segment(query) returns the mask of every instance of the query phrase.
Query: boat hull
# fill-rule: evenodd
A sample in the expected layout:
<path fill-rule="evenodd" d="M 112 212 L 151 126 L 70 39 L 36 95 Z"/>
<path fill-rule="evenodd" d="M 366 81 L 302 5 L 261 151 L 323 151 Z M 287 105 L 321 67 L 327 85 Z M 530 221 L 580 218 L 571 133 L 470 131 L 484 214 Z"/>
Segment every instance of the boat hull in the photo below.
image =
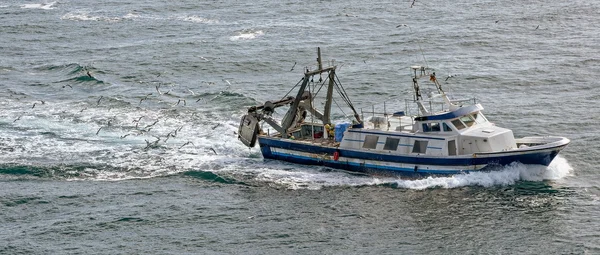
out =
<path fill-rule="evenodd" d="M 452 175 L 477 171 L 490 171 L 502 168 L 496 167 L 517 162 L 525 164 L 549 165 L 559 152 L 568 145 L 569 140 L 565 138 L 556 139 L 549 143 L 532 146 L 523 149 L 493 153 L 485 153 L 444 157 L 436 157 L 425 155 L 401 155 L 384 152 L 353 150 L 280 138 L 261 136 L 258 140 L 264 158 L 278 160 L 307 165 L 318 165 L 356 172 L 379 175 L 400 175 L 411 176 Z"/>

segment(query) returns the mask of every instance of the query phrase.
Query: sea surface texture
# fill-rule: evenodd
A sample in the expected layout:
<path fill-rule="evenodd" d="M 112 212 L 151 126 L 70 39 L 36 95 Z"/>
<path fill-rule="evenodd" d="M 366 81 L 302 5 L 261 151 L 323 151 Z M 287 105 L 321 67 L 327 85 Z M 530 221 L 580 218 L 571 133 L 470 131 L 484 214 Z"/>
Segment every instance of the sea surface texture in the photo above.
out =
<path fill-rule="evenodd" d="M 600 0 L 457 1 L 446 0 L 358 1 L 233 1 L 159 1 L 3 0 L 0 9 L 0 254 L 600 254 L 600 83 Z M 565 136 L 573 141 L 548 167 L 514 164 L 493 172 L 414 180 L 392 177 L 357 175 L 325 168 L 264 160 L 258 148 L 247 149 L 234 134 L 247 107 L 282 98 L 300 79 L 304 70 L 316 68 L 316 47 L 321 47 L 324 62 L 337 64 L 339 78 L 356 109 L 373 109 L 372 104 L 386 102 L 387 111 L 401 110 L 412 89 L 410 65 L 424 65 L 434 70 L 444 89 L 452 93 L 477 97 L 490 121 L 513 130 L 516 136 Z M 334 103 L 334 123 L 348 122 L 348 111 L 340 111 Z"/>

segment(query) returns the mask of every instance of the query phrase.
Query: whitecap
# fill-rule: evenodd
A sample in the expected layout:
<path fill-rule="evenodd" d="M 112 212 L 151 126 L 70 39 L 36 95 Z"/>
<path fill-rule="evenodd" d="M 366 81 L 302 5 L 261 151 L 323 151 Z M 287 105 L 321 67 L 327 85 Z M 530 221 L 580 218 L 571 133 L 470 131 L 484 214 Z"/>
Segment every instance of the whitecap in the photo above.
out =
<path fill-rule="evenodd" d="M 29 4 L 25 4 L 21 5 L 21 8 L 28 9 L 44 9 L 46 10 L 55 9 L 54 5 L 58 2 L 55 1 L 54 2 L 46 3 Z"/>
<path fill-rule="evenodd" d="M 214 24 L 219 22 L 216 20 L 205 18 L 197 16 L 188 16 L 184 17 L 178 18 L 180 20 L 187 21 L 195 23 Z"/>
<path fill-rule="evenodd" d="M 105 21 L 114 22 L 122 20 L 120 19 L 122 18 L 113 17 L 95 16 L 85 12 L 77 12 L 73 13 L 69 13 L 65 14 L 60 18 L 64 20 L 83 21 Z"/>
<path fill-rule="evenodd" d="M 264 35 L 264 32 L 261 30 L 254 31 L 250 30 L 251 31 L 244 31 L 238 32 L 238 34 L 229 38 L 231 41 L 244 40 L 251 40 L 263 35 Z"/>

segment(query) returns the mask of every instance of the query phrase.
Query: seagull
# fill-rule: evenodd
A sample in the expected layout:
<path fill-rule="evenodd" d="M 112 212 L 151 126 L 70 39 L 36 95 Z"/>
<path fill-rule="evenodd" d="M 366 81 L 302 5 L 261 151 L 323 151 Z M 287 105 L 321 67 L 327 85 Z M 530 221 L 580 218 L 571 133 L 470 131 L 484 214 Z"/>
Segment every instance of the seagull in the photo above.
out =
<path fill-rule="evenodd" d="M 133 123 L 137 123 L 135 122 L 139 123 L 139 121 L 145 116 L 140 116 L 137 120 L 135 119 L 134 118 Z"/>
<path fill-rule="evenodd" d="M 72 86 L 67 84 L 68 85 L 63 85 L 62 88 L 65 88 L 67 86 L 71 88 L 72 90 Z"/>
<path fill-rule="evenodd" d="M 15 122 L 21 119 L 22 115 L 20 116 L 19 116 L 12 122 Z"/>
<path fill-rule="evenodd" d="M 186 100 L 184 99 L 179 99 L 177 103 L 172 106 L 176 106 L 179 105 L 180 102 L 183 101 L 185 107 L 186 103 Z"/>
<path fill-rule="evenodd" d="M 148 129 L 148 131 L 150 130 L 147 128 L 149 128 L 155 125 L 159 120 L 157 119 L 155 122 L 149 125 L 144 128 L 145 129 Z"/>
<path fill-rule="evenodd" d="M 32 110 L 36 105 L 36 103 L 34 103 L 32 107 Z"/>
<path fill-rule="evenodd" d="M 148 93 L 150 94 L 147 94 L 144 98 L 140 99 L 140 101 L 138 105 L 141 105 L 142 101 L 146 100 L 148 97 L 148 96 L 152 95 L 152 93 Z"/>
<path fill-rule="evenodd" d="M 156 90 L 157 91 L 159 95 L 165 94 L 166 95 L 170 93 L 171 91 L 171 90 L 170 88 L 167 92 L 163 93 L 162 93 L 159 89 L 161 85 L 160 84 L 155 86 Z"/>
<path fill-rule="evenodd" d="M 187 90 L 192 94 L 193 97 L 195 94 L 193 91 L 188 88 Z"/>
<path fill-rule="evenodd" d="M 172 134 L 172 132 L 169 132 L 166 136 L 166 138 L 164 142 L 166 143 L 169 139 L 170 137 L 174 137 Z"/>
<path fill-rule="evenodd" d="M 213 127 L 212 126 L 212 130 L 216 129 L 219 125 L 220 127 L 220 123 L 216 123 L 218 124 Z"/>
<path fill-rule="evenodd" d="M 210 151 L 211 150 L 216 154 L 214 155 L 218 155 L 218 153 L 213 149 L 215 148 L 210 147 Z"/>
<path fill-rule="evenodd" d="M 189 144 L 191 144 L 195 146 L 191 141 L 187 141 L 187 142 L 180 146 L 179 149 L 180 149 L 185 146 Z"/>
<path fill-rule="evenodd" d="M 103 99 L 103 96 L 101 96 L 97 101 L 97 105 L 99 105 L 101 100 Z"/>
<path fill-rule="evenodd" d="M 539 28 L 539 24 L 535 29 L 537 30 Z"/>
<path fill-rule="evenodd" d="M 450 78 L 457 76 L 455 75 L 448 75 L 445 80 L 446 81 Z"/>
<path fill-rule="evenodd" d="M 296 66 L 297 62 L 295 62 L 293 66 L 290 71 L 290 72 L 293 71 L 295 66 Z"/>
<path fill-rule="evenodd" d="M 97 130 L 96 135 L 98 135 L 100 131 L 103 127 L 101 127 Z"/>
<path fill-rule="evenodd" d="M 120 137 L 120 139 L 123 139 L 132 134 L 129 133 L 127 134 L 126 134 Z"/>
<path fill-rule="evenodd" d="M 416 1 L 417 0 L 413 0 L 411 5 L 410 7 L 411 9 L 414 5 Z"/>

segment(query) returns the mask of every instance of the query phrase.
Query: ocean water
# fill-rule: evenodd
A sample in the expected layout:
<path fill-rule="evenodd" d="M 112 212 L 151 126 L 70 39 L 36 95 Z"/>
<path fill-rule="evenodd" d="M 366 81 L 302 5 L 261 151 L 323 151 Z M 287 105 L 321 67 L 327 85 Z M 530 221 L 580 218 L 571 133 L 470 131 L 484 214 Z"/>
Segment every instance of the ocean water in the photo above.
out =
<path fill-rule="evenodd" d="M 600 29 L 597 25 L 600 2 L 591 0 L 557 1 L 382 1 L 374 4 L 366 1 L 173 1 L 15 1 L 0 1 L 0 201 L 0 254 L 496 254 L 600 254 L 600 188 L 599 161 L 600 85 Z M 248 149 L 238 141 L 235 133 L 241 116 L 249 106 L 280 98 L 301 78 L 303 68 L 315 68 L 316 48 L 321 47 L 323 59 L 338 64 L 338 75 L 356 108 L 369 109 L 374 102 L 403 102 L 411 88 L 410 65 L 425 65 L 435 70 L 446 91 L 477 97 L 490 121 L 513 130 L 516 136 L 553 135 L 568 137 L 572 142 L 548 167 L 514 164 L 495 172 L 413 180 L 351 174 L 330 169 L 263 160 L 258 148 Z M 335 110 L 335 122 L 345 122 L 344 112 Z"/>

